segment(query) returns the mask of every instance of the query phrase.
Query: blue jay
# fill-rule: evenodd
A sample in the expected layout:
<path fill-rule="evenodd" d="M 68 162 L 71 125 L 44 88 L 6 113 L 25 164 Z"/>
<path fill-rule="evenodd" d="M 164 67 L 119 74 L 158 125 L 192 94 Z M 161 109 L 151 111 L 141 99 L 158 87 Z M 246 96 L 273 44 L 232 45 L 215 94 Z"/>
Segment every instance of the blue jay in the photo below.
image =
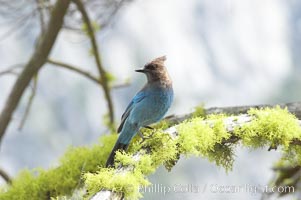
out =
<path fill-rule="evenodd" d="M 164 67 L 165 56 L 162 56 L 153 60 L 145 65 L 143 69 L 135 70 L 136 72 L 140 72 L 145 74 L 147 78 L 147 83 L 134 97 L 127 107 L 121 118 L 121 122 L 119 127 L 117 131 L 120 134 L 114 147 L 107 161 L 106 166 L 108 167 L 114 165 L 114 158 L 117 150 L 122 150 L 126 151 L 132 139 L 139 131 L 140 127 L 147 127 L 151 124 L 157 122 L 162 119 L 165 114 L 168 110 L 173 100 L 173 93 L 172 82 L 165 66 Z"/>

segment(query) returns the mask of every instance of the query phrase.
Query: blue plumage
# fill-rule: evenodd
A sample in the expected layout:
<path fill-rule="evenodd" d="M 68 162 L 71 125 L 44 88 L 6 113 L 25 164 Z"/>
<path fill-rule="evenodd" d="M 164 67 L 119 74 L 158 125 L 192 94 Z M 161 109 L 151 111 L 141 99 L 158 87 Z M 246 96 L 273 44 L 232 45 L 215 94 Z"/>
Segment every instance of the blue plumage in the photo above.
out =
<path fill-rule="evenodd" d="M 165 56 L 158 58 L 147 64 L 140 70 L 136 70 L 137 72 L 141 72 L 146 74 L 148 80 L 146 85 L 136 94 L 126 109 L 121 119 L 121 123 L 118 129 L 120 135 L 107 161 L 107 166 L 112 166 L 114 162 L 114 158 L 116 151 L 121 149 L 126 150 L 129 144 L 132 139 L 137 133 L 141 127 L 147 126 L 158 121 L 163 118 L 165 114 L 168 110 L 173 100 L 173 95 L 172 82 L 164 65 L 164 61 L 167 60 Z"/>

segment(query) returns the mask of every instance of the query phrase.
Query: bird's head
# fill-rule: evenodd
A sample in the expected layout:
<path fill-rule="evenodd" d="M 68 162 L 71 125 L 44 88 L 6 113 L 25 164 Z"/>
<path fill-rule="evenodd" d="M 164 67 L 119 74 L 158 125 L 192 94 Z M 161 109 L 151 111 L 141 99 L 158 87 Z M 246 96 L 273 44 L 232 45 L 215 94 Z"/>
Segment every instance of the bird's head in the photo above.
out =
<path fill-rule="evenodd" d="M 159 81 L 164 82 L 167 84 L 171 84 L 171 80 L 168 73 L 166 68 L 164 65 L 164 61 L 166 60 L 166 56 L 161 56 L 163 57 L 159 57 L 146 64 L 143 69 L 134 70 L 137 72 L 140 72 L 145 74 L 147 76 L 148 82 L 154 82 Z"/>

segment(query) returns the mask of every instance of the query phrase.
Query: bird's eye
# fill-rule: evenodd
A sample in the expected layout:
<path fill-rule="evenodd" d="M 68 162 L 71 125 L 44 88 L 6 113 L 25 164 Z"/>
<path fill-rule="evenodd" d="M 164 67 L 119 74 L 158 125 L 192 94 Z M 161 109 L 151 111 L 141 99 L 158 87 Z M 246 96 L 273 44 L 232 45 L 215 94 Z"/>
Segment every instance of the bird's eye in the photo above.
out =
<path fill-rule="evenodd" d="M 146 69 L 153 70 L 155 69 L 155 66 L 151 64 L 147 66 L 146 65 Z"/>

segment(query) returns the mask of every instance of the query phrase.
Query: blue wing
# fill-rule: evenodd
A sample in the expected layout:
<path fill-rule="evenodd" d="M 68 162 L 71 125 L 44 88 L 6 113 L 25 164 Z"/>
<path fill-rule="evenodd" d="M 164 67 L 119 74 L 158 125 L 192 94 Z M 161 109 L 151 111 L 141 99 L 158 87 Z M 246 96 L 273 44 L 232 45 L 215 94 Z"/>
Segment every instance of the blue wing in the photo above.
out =
<path fill-rule="evenodd" d="M 130 103 L 127 107 L 121 118 L 121 123 L 117 131 L 119 133 L 120 133 L 126 120 L 134 106 L 141 101 L 146 97 L 146 93 L 143 91 L 141 91 L 137 93 L 134 97 Z"/>

